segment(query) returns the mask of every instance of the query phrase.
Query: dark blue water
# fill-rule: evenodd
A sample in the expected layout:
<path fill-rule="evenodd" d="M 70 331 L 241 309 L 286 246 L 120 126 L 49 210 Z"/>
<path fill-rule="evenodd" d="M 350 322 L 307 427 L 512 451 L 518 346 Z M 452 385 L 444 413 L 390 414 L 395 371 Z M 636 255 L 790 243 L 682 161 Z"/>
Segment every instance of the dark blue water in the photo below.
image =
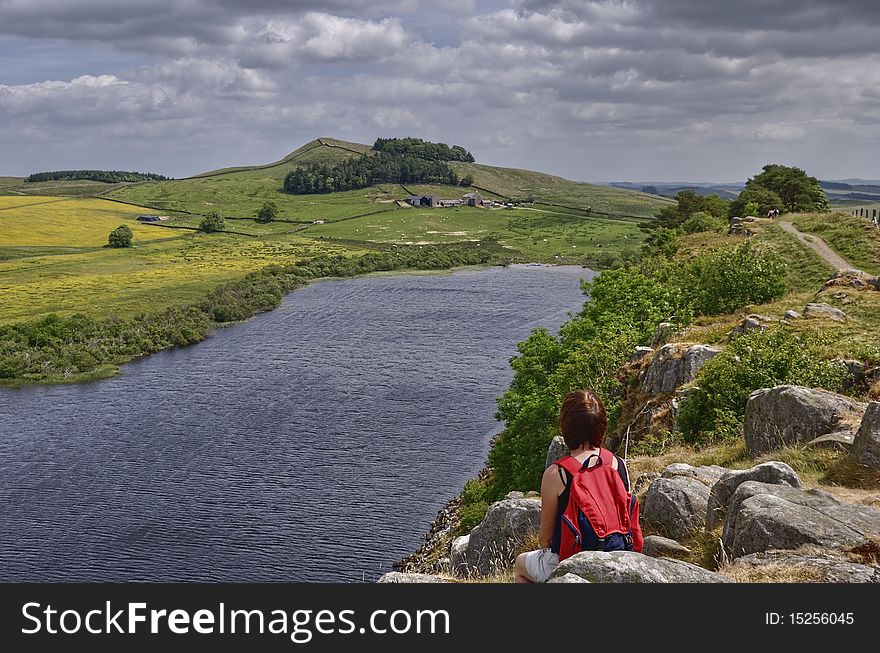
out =
<path fill-rule="evenodd" d="M 534 325 L 555 328 L 584 301 L 577 280 L 593 273 L 577 267 L 513 267 L 430 275 L 379 276 L 316 283 L 289 295 L 277 310 L 218 332 L 202 344 L 160 353 L 124 367 L 117 378 L 80 385 L 0 390 L 0 580 L 356 581 L 373 579 L 418 546 L 436 513 L 482 466 L 491 436 L 498 430 L 494 401 L 510 382 L 509 358 Z"/>

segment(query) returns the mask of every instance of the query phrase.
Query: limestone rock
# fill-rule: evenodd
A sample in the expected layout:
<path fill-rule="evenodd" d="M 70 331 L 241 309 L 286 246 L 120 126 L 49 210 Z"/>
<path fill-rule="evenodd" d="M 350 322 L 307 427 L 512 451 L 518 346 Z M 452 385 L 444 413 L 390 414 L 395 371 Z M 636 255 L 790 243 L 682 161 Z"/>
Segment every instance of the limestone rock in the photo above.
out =
<path fill-rule="evenodd" d="M 567 573 L 561 576 L 552 578 L 547 581 L 547 583 L 589 583 L 592 582 L 575 574 L 571 573 Z"/>
<path fill-rule="evenodd" d="M 563 438 L 558 435 L 553 437 L 548 448 L 548 450 L 545 462 L 545 469 L 558 460 L 570 454 L 570 450 L 566 445 Z"/>
<path fill-rule="evenodd" d="M 729 582 L 727 578 L 719 574 L 686 562 L 669 558 L 655 558 L 629 551 L 602 552 L 598 551 L 586 551 L 577 554 L 561 562 L 552 575 L 551 579 L 573 574 L 594 583 L 708 583 Z"/>
<path fill-rule="evenodd" d="M 540 499 L 524 498 L 522 499 L 506 499 L 495 503 L 490 506 L 483 521 L 472 530 L 464 547 L 464 565 L 457 562 L 456 542 L 460 550 L 462 544 L 458 539 L 453 542 L 451 553 L 453 573 L 463 575 L 486 575 L 494 571 L 508 567 L 512 561 L 513 550 L 530 535 L 538 532 L 540 521 Z"/>
<path fill-rule="evenodd" d="M 817 303 L 810 303 L 806 305 L 803 313 L 805 317 L 822 318 L 829 319 L 840 322 L 846 322 L 846 315 L 843 311 L 823 302 Z"/>
<path fill-rule="evenodd" d="M 814 545 L 828 549 L 839 549 L 864 543 L 870 537 L 880 535 L 880 509 L 838 501 L 826 492 L 815 490 L 806 491 L 788 486 L 747 481 L 739 485 L 730 501 L 722 535 L 722 542 L 729 556 L 734 557 L 775 549 L 795 549 L 804 545 Z"/>
<path fill-rule="evenodd" d="M 759 571 L 763 568 L 774 567 L 779 571 L 790 570 L 792 578 L 798 583 L 800 579 L 828 583 L 880 583 L 880 567 L 858 563 L 827 554 L 823 554 L 815 552 L 803 553 L 792 551 L 770 551 L 750 554 L 736 559 L 731 564 L 732 575 L 739 576 L 745 571 L 747 581 L 751 570 Z"/>
<path fill-rule="evenodd" d="M 727 472 L 712 486 L 709 497 L 706 518 L 706 529 L 710 530 L 717 524 L 722 522 L 726 513 L 731 498 L 739 485 L 747 481 L 756 481 L 769 484 L 779 484 L 797 488 L 801 488 L 801 482 L 796 472 L 786 463 L 775 461 L 769 461 L 745 470 Z"/>
<path fill-rule="evenodd" d="M 792 310 L 787 310 L 784 314 L 785 319 L 791 320 L 798 319 L 802 318 L 802 314 L 796 311 Z"/>
<path fill-rule="evenodd" d="M 686 557 L 691 553 L 690 549 L 686 547 L 674 540 L 660 536 L 654 535 L 649 535 L 644 538 L 643 554 L 655 558 L 665 557 L 681 559 Z"/>
<path fill-rule="evenodd" d="M 644 524 L 675 540 L 684 540 L 696 532 L 704 528 L 710 488 L 695 478 L 684 476 L 678 476 L 671 478 L 661 478 L 654 481 L 649 488 L 639 516 Z"/>
<path fill-rule="evenodd" d="M 468 574 L 467 565 L 467 557 L 466 553 L 470 537 L 470 535 L 456 537 L 451 543 L 449 557 L 449 568 L 451 573 L 455 575 L 465 576 Z"/>
<path fill-rule="evenodd" d="M 851 454 L 857 461 L 871 468 L 880 469 L 880 402 L 871 402 L 868 406 L 852 445 Z"/>
<path fill-rule="evenodd" d="M 730 470 L 724 467 L 716 465 L 700 466 L 694 466 L 684 463 L 674 463 L 667 466 L 662 473 L 663 478 L 685 477 L 694 478 L 706 485 L 711 486 Z"/>
<path fill-rule="evenodd" d="M 755 455 L 766 453 L 786 444 L 805 443 L 821 435 L 841 430 L 841 424 L 847 418 L 864 411 L 865 405 L 844 396 L 823 390 L 790 385 L 782 385 L 777 387 L 757 390 L 750 395 L 746 405 L 743 431 L 747 448 L 750 454 Z"/>
<path fill-rule="evenodd" d="M 655 354 L 649 366 L 641 375 L 640 384 L 643 393 L 653 395 L 670 394 L 683 385 L 692 381 L 704 363 L 721 351 L 717 348 L 706 345 L 697 345 L 689 346 L 678 343 L 672 343 L 663 346 Z"/>
<path fill-rule="evenodd" d="M 525 498 L 525 493 L 518 491 L 511 491 L 505 495 L 504 499 L 521 499 Z"/>
<path fill-rule="evenodd" d="M 449 580 L 434 575 L 418 573 L 389 572 L 379 578 L 378 583 L 410 584 L 417 583 L 449 583 Z"/>

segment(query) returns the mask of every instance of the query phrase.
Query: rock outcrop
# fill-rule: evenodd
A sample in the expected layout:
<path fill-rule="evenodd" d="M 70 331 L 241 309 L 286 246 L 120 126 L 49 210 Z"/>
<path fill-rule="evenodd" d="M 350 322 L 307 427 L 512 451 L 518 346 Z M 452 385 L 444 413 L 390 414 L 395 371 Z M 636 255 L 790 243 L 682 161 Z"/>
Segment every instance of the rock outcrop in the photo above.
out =
<path fill-rule="evenodd" d="M 657 395 L 670 394 L 683 385 L 692 381 L 704 363 L 721 351 L 717 348 L 706 345 L 684 345 L 680 343 L 672 343 L 663 346 L 656 351 L 649 365 L 640 376 L 640 388 L 643 393 L 651 395 Z"/>
<path fill-rule="evenodd" d="M 551 580 L 572 574 L 594 583 L 707 583 L 730 582 L 724 576 L 689 563 L 668 558 L 655 558 L 629 551 L 600 552 L 596 551 L 580 552 L 561 562 L 552 575 Z"/>
<path fill-rule="evenodd" d="M 645 496 L 644 504 L 641 509 L 640 518 L 644 525 L 676 540 L 684 540 L 704 528 L 710 490 L 706 484 L 695 478 L 687 476 L 676 476 L 671 478 L 660 478 L 651 483 Z"/>
<path fill-rule="evenodd" d="M 753 582 L 758 579 L 794 582 L 853 583 L 880 583 L 880 567 L 850 561 L 827 553 L 788 551 L 770 551 L 746 555 L 734 560 L 730 566 L 730 575 L 747 582 Z"/>
<path fill-rule="evenodd" d="M 870 537 L 880 535 L 880 509 L 872 507 L 840 502 L 827 493 L 819 490 L 806 491 L 788 486 L 747 481 L 739 485 L 730 500 L 722 536 L 722 543 L 731 558 L 774 549 L 795 549 L 804 545 L 814 545 L 828 549 L 839 549 L 864 543 Z"/>
<path fill-rule="evenodd" d="M 379 578 L 378 583 L 408 584 L 427 583 L 449 583 L 449 580 L 433 575 L 418 573 L 389 572 Z"/>
<path fill-rule="evenodd" d="M 734 336 L 741 335 L 754 331 L 766 331 L 775 320 L 770 317 L 757 314 L 750 314 L 741 320 L 736 327 L 731 330 L 730 335 Z"/>
<path fill-rule="evenodd" d="M 563 438 L 558 435 L 553 437 L 550 443 L 545 461 L 545 469 L 558 460 L 570 454 L 570 450 L 566 445 Z"/>
<path fill-rule="evenodd" d="M 851 454 L 858 462 L 874 469 L 880 469 L 880 402 L 871 402 L 868 406 L 852 445 Z"/>
<path fill-rule="evenodd" d="M 588 583 L 592 582 L 588 580 L 572 573 L 567 573 L 561 576 L 552 578 L 547 581 L 547 583 L 558 584 L 583 583 Z"/>
<path fill-rule="evenodd" d="M 811 303 L 806 305 L 803 313 L 804 317 L 829 319 L 835 321 L 842 322 L 846 322 L 846 315 L 843 311 L 823 302 Z"/>
<path fill-rule="evenodd" d="M 847 419 L 864 411 L 865 405 L 843 396 L 827 391 L 791 385 L 783 385 L 775 387 L 757 390 L 750 395 L 746 405 L 743 432 L 747 448 L 751 455 L 763 454 L 788 444 L 805 443 L 821 435 L 840 430 Z"/>
<path fill-rule="evenodd" d="M 708 486 L 712 485 L 716 482 L 726 473 L 730 471 L 726 468 L 718 465 L 698 466 L 694 466 L 684 463 L 674 463 L 667 466 L 662 473 L 662 478 L 667 478 L 684 477 L 693 478 Z"/>
<path fill-rule="evenodd" d="M 771 461 L 754 466 L 748 470 L 726 471 L 712 487 L 709 496 L 706 517 L 706 529 L 712 529 L 715 525 L 723 522 L 729 503 L 736 489 L 743 483 L 747 481 L 756 481 L 769 484 L 778 484 L 796 488 L 801 488 L 801 482 L 796 472 L 786 463 L 775 461 Z"/>
<path fill-rule="evenodd" d="M 686 558 L 691 553 L 690 549 L 686 547 L 674 540 L 660 536 L 654 535 L 649 535 L 644 538 L 643 554 L 648 556 L 657 558 L 666 557 L 680 559 Z"/>
<path fill-rule="evenodd" d="M 475 575 L 487 575 L 495 571 L 506 568 L 511 564 L 514 550 L 532 534 L 537 533 L 540 523 L 540 500 L 533 498 L 504 499 L 491 505 L 483 521 L 474 528 L 469 535 L 453 540 L 450 552 L 451 573 L 462 576 Z"/>

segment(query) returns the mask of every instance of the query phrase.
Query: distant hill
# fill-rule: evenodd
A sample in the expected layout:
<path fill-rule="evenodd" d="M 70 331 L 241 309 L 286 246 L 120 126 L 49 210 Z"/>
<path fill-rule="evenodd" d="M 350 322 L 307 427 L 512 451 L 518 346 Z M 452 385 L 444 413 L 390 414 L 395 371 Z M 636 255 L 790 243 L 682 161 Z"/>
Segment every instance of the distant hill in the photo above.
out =
<path fill-rule="evenodd" d="M 359 156 L 370 155 L 374 153 L 371 146 L 326 137 L 322 137 L 309 142 L 295 150 L 281 159 L 272 163 L 259 165 L 229 167 L 201 173 L 186 179 L 192 179 L 258 171 L 274 170 L 279 179 L 283 179 L 289 169 L 299 164 L 314 161 L 325 162 L 329 163 L 353 156 Z"/>
<path fill-rule="evenodd" d="M 268 164 L 222 168 L 175 181 L 143 183 L 114 191 L 108 196 L 144 205 L 166 209 L 204 213 L 212 206 L 223 206 L 228 215 L 251 216 L 267 198 L 278 202 L 282 216 L 293 218 L 301 210 L 296 208 L 303 202 L 317 202 L 316 196 L 304 195 L 297 199 L 282 190 L 285 176 L 292 169 L 302 164 L 315 162 L 331 164 L 350 157 L 374 156 L 376 152 L 368 145 L 322 137 L 309 142 L 277 161 Z M 596 215 L 652 218 L 657 211 L 670 203 L 669 199 L 632 190 L 578 182 L 539 172 L 454 161 L 447 164 L 461 176 L 472 175 L 475 181 L 472 189 L 494 198 L 529 200 L 547 205 L 555 210 L 583 212 L 588 209 Z M 381 185 L 382 201 L 390 201 L 408 194 L 408 190 L 400 186 Z M 444 194 L 461 193 L 462 189 L 440 187 L 436 192 Z M 319 201 L 324 204 L 333 201 L 338 194 L 330 193 Z M 367 188 L 359 192 L 365 197 Z"/>

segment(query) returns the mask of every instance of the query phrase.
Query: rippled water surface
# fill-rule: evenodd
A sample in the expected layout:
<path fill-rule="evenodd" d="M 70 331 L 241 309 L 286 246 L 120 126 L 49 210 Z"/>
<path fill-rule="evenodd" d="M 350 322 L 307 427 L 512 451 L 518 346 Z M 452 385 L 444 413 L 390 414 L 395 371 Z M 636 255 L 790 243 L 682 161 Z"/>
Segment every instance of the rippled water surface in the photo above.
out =
<path fill-rule="evenodd" d="M 87 384 L 0 390 L 0 580 L 96 580 L 357 581 L 373 579 L 418 546 L 437 511 L 481 468 L 491 436 L 497 429 L 494 401 L 511 380 L 508 360 L 533 326 L 557 327 L 584 302 L 577 279 L 593 275 L 580 267 L 512 267 L 442 274 L 381 276 L 315 283 L 286 297 L 281 307 L 241 325 L 223 329 L 201 344 L 157 354 L 124 367 L 119 377 Z"/>

